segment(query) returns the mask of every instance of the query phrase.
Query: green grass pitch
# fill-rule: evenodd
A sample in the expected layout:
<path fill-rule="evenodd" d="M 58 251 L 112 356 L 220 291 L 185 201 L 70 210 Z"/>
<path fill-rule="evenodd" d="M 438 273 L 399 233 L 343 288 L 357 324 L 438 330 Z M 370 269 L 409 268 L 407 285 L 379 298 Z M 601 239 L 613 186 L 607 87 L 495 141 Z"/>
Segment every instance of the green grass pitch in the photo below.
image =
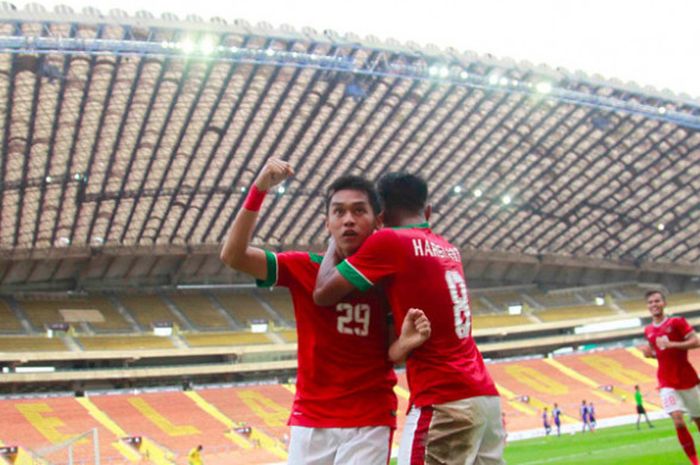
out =
<path fill-rule="evenodd" d="M 542 437 L 528 440 L 509 442 L 506 448 L 505 458 L 508 465 L 651 465 L 689 465 L 690 463 L 678 443 L 671 419 L 654 422 L 655 428 L 650 429 L 644 424 L 639 432 L 634 424 L 611 428 L 600 429 L 593 433 L 586 432 L 582 434 Z M 700 435 L 694 425 L 688 425 L 698 448 L 700 451 Z M 397 461 L 393 460 L 390 464 L 394 465 Z"/>

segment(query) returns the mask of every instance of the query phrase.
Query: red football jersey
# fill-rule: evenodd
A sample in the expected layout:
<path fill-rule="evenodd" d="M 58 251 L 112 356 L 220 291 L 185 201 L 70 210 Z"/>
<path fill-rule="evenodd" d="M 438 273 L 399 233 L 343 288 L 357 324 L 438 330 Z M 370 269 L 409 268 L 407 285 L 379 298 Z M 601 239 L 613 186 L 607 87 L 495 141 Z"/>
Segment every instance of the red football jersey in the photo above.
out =
<path fill-rule="evenodd" d="M 655 353 L 658 363 L 657 375 L 659 387 L 667 387 L 680 390 L 692 388 L 697 385 L 700 381 L 695 370 L 688 360 L 688 350 L 670 348 L 660 349 L 656 343 L 657 337 L 666 336 L 671 341 L 682 342 L 693 329 L 684 317 L 668 317 L 656 326 L 653 322 L 645 328 L 645 336 Z"/>
<path fill-rule="evenodd" d="M 289 421 L 289 425 L 324 428 L 337 427 L 396 426 L 397 400 L 392 387 L 398 382 L 388 357 L 388 310 L 377 292 L 353 293 L 332 307 L 318 307 L 313 301 L 312 294 L 322 257 L 304 252 L 287 252 L 276 254 L 267 251 L 268 275 L 266 281 L 257 281 L 260 287 L 281 286 L 289 288 L 293 300 L 298 336 L 298 368 L 295 400 Z"/>
<path fill-rule="evenodd" d="M 469 298 L 459 251 L 440 236 L 433 234 L 427 223 L 408 228 L 382 229 L 370 236 L 356 253 L 338 265 L 338 271 L 361 291 L 380 284 L 387 294 L 394 315 L 395 327 L 398 334 L 403 320 L 409 308 L 418 308 L 424 311 L 431 323 L 431 337 L 410 355 L 407 361 L 407 374 L 411 395 L 411 403 L 420 407 L 483 395 L 499 395 L 471 335 L 471 316 Z"/>

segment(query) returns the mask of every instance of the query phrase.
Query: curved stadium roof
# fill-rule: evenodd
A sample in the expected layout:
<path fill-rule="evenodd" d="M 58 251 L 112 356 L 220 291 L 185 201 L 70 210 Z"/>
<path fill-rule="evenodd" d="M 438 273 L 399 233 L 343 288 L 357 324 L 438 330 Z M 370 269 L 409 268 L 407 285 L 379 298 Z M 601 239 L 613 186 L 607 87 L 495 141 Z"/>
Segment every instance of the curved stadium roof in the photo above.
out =
<path fill-rule="evenodd" d="M 700 101 L 575 73 L 459 52 L 311 30 L 302 31 L 214 19 L 136 16 L 113 10 L 107 16 L 92 8 L 77 14 L 64 6 L 49 14 L 36 4 L 21 12 L 3 3 L 0 23 L 0 249 L 6 258 L 0 265 L 0 285 L 41 283 L 82 276 L 86 279 L 153 279 L 157 282 L 218 282 L 229 278 L 216 258 L 217 250 L 256 172 L 272 153 L 290 161 L 298 172 L 281 193 L 267 200 L 254 241 L 269 248 L 323 247 L 323 192 L 333 178 L 350 171 L 374 179 L 389 170 L 410 170 L 429 179 L 434 213 L 433 228 L 463 250 L 465 257 L 481 257 L 488 262 L 577 265 L 700 275 Z"/>

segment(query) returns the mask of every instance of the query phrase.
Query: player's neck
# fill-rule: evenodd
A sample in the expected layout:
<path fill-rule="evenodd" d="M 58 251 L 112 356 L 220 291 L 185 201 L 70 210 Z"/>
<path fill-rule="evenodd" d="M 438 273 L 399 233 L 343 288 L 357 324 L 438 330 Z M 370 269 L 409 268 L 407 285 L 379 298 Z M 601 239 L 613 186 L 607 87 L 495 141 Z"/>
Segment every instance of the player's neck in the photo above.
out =
<path fill-rule="evenodd" d="M 659 325 L 661 323 L 666 319 L 666 315 L 663 313 L 661 313 L 661 314 L 657 316 L 657 315 L 652 316 L 652 321 L 655 325 Z"/>

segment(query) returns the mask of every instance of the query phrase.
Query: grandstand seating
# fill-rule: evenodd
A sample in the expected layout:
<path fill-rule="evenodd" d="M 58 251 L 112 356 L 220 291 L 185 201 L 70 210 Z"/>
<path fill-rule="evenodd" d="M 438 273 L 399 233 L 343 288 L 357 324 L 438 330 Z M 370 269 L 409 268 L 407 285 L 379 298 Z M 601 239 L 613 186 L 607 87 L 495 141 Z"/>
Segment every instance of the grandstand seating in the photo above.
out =
<path fill-rule="evenodd" d="M 6 333 L 4 332 L 13 333 L 22 332 L 22 326 L 7 302 L 3 299 L 0 298 L 0 332 Z"/>
<path fill-rule="evenodd" d="M 228 330 L 232 329 L 226 319 L 214 305 L 207 294 L 199 293 L 197 294 L 173 294 L 168 296 L 183 314 L 199 329 L 209 329 Z"/>
<path fill-rule="evenodd" d="M 280 330 L 275 333 L 278 335 L 286 342 L 289 343 L 296 343 L 298 339 L 296 330 Z"/>
<path fill-rule="evenodd" d="M 81 336 L 75 339 L 85 350 L 136 350 L 159 349 L 171 349 L 175 347 L 171 339 L 167 337 L 162 337 L 147 335 L 127 335 L 123 336 Z"/>
<path fill-rule="evenodd" d="M 569 320 L 585 318 L 591 318 L 613 316 L 617 313 L 606 305 L 601 306 L 591 305 L 579 305 L 577 306 L 570 306 L 547 309 L 536 312 L 536 316 L 544 322 L 548 322 Z"/>
<path fill-rule="evenodd" d="M 50 338 L 43 336 L 4 336 L 0 338 L 0 352 L 38 351 L 63 351 L 68 349 L 64 342 L 61 338 Z"/>
<path fill-rule="evenodd" d="M 183 464 L 188 450 L 198 444 L 204 444 L 205 463 L 216 465 L 227 463 L 268 463 L 282 461 L 267 447 L 271 444 L 280 445 L 288 436 L 287 419 L 294 395 L 294 386 L 272 384 L 200 389 L 193 392 L 167 391 L 133 394 L 90 395 L 89 399 L 98 413 L 88 412 L 87 407 L 70 397 L 34 399 L 0 399 L 0 440 L 35 448 L 59 442 L 68 436 L 86 431 L 94 426 L 100 428 L 102 453 L 119 459 L 122 453 L 113 445 L 119 434 L 140 435 L 154 441 L 176 456 L 176 463 Z M 557 402 L 565 414 L 564 423 L 578 424 L 578 407 L 583 399 L 595 402 L 598 419 L 634 414 L 633 384 L 641 385 L 649 411 L 659 410 L 659 398 L 655 388 L 655 367 L 628 350 L 618 349 L 562 356 L 555 358 L 489 363 L 488 367 L 500 390 L 510 432 L 541 427 L 541 410 Z M 407 391 L 405 373 L 400 372 L 398 392 L 399 404 L 397 438 L 405 418 Z M 251 426 L 268 443 L 260 444 L 250 438 L 231 437 L 231 424 Z M 700 361 L 700 351 L 692 351 L 693 363 Z M 112 427 L 103 428 L 106 422 L 112 422 Z M 613 386 L 611 390 L 603 389 L 607 385 Z"/>
<path fill-rule="evenodd" d="M 19 305 L 24 311 L 32 325 L 37 329 L 41 330 L 48 324 L 60 322 L 64 322 L 64 318 L 60 311 L 65 310 L 98 310 L 104 319 L 104 322 L 93 322 L 89 325 L 99 331 L 118 332 L 131 330 L 130 326 L 113 306 L 105 296 L 94 295 L 84 298 L 44 299 L 18 300 Z"/>
<path fill-rule="evenodd" d="M 697 305 L 700 309 L 700 295 L 696 292 L 692 291 L 690 292 L 676 293 L 668 295 L 668 304 L 670 309 L 672 310 L 674 306 Z"/>
<path fill-rule="evenodd" d="M 506 327 L 527 324 L 531 324 L 534 322 L 526 315 L 492 314 L 475 314 L 473 317 L 473 329 L 476 330 L 490 328 Z"/>
<path fill-rule="evenodd" d="M 516 303 L 522 303 L 523 301 L 522 297 L 519 292 L 506 291 L 504 292 L 493 292 L 486 294 L 479 294 L 479 297 L 485 298 L 494 305 L 501 311 L 506 311 L 509 304 Z M 477 311 L 474 307 L 473 311 L 476 313 Z M 477 300 L 479 299 L 471 299 L 473 300 Z"/>
<path fill-rule="evenodd" d="M 97 427 L 102 463 L 112 463 L 116 464 L 129 463 L 118 449 L 114 447 L 116 439 L 110 432 L 95 422 L 86 411 L 71 396 L 47 399 L 28 399 L 11 402 L 0 402 L 0 435 L 3 442 L 28 447 L 35 449 L 52 444 L 58 443 L 86 432 Z M 73 444 L 73 454 L 76 462 L 92 463 L 92 443 L 86 439 Z M 51 463 L 68 463 L 67 450 L 63 449 L 47 456 Z"/>
<path fill-rule="evenodd" d="M 288 324 L 294 325 L 295 317 L 291 296 L 287 290 L 274 290 L 276 291 L 265 292 L 261 294 L 263 299 L 267 301 Z"/>
<path fill-rule="evenodd" d="M 150 330 L 154 322 L 165 321 L 179 323 L 178 319 L 170 310 L 164 301 L 157 295 L 122 295 L 118 297 L 122 303 L 130 312 L 139 324 L 146 330 Z"/>
<path fill-rule="evenodd" d="M 647 311 L 646 301 L 642 299 L 633 299 L 631 300 L 620 300 L 616 301 L 616 304 L 625 311 L 634 313 L 638 312 Z"/>
<path fill-rule="evenodd" d="M 188 333 L 180 335 L 190 347 L 223 346 L 237 346 L 259 344 L 273 344 L 275 341 L 269 337 L 267 333 L 255 333 L 244 331 L 238 332 L 195 333 Z"/>
<path fill-rule="evenodd" d="M 243 326 L 246 326 L 250 320 L 259 319 L 269 320 L 271 317 L 256 297 L 249 293 L 218 293 L 214 295 L 222 305 L 237 322 Z"/>

